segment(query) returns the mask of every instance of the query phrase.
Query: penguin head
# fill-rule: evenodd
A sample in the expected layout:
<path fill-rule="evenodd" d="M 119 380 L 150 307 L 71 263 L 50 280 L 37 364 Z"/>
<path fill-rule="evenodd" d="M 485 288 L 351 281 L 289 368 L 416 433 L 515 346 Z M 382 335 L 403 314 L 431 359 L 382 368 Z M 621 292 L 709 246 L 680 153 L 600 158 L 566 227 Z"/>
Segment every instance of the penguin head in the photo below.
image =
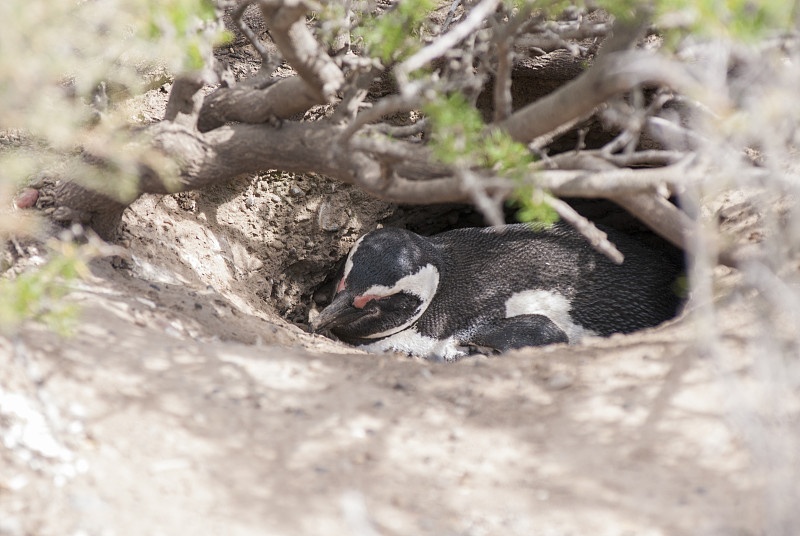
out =
<path fill-rule="evenodd" d="M 375 230 L 363 236 L 356 242 L 349 254 L 333 300 L 310 324 L 315 333 L 327 328 L 344 340 L 383 338 L 408 328 L 423 314 L 431 302 L 438 288 L 441 262 L 439 253 L 426 239 L 409 231 L 391 228 Z"/>

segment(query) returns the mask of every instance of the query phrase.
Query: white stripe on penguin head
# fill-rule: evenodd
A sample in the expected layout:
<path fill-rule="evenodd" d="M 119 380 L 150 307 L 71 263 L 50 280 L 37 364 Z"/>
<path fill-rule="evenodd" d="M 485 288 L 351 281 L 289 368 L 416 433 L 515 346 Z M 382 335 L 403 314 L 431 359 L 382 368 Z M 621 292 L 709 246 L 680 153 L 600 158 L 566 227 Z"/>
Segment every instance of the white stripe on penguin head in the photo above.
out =
<path fill-rule="evenodd" d="M 350 251 L 346 260 L 343 275 L 338 287 L 337 288 L 337 294 L 343 287 L 342 282 L 346 281 L 347 278 L 352 270 L 353 266 L 353 257 L 356 251 L 361 243 L 367 235 L 365 234 L 358 239 L 354 244 Z"/>
<path fill-rule="evenodd" d="M 385 337 L 406 329 L 419 319 L 428 307 L 436 293 L 439 281 L 439 272 L 433 264 L 427 264 L 415 273 L 401 278 L 391 287 L 380 285 L 375 285 L 366 290 L 362 295 L 382 297 L 389 296 L 401 292 L 406 292 L 419 298 L 422 302 L 415 313 L 404 323 L 394 328 L 378 333 L 366 336 L 365 338 L 372 339 Z"/>

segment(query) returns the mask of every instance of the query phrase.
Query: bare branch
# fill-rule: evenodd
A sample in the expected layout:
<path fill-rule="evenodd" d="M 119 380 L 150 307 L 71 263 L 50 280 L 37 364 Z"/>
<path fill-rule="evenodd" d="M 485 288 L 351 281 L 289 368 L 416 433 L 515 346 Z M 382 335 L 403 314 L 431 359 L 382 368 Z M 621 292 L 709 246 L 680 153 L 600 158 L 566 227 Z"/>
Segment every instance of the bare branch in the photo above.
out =
<path fill-rule="evenodd" d="M 419 98 L 400 95 L 396 95 L 385 98 L 370 108 L 360 113 L 345 130 L 343 134 L 343 141 L 349 140 L 359 129 L 368 124 L 378 121 L 387 115 L 411 110 L 419 104 Z"/>
<path fill-rule="evenodd" d="M 454 0 L 451 5 L 442 27 L 442 30 L 446 32 L 449 28 L 450 25 L 454 19 L 455 13 L 458 7 L 461 3 L 461 0 Z"/>
<path fill-rule="evenodd" d="M 386 135 L 396 139 L 414 136 L 426 131 L 431 126 L 427 117 L 419 120 L 412 124 L 403 126 L 397 126 L 386 124 L 381 124 L 375 125 L 372 129 L 372 131 Z"/>
<path fill-rule="evenodd" d="M 502 41 L 497 44 L 498 65 L 493 92 L 494 100 L 494 110 L 493 121 L 498 122 L 508 118 L 511 114 L 512 108 L 511 79 L 514 51 L 507 41 Z"/>
<path fill-rule="evenodd" d="M 318 93 L 314 91 L 300 77 L 294 76 L 281 79 L 263 88 L 255 88 L 247 84 L 239 84 L 231 88 L 220 88 L 205 98 L 198 119 L 198 129 L 202 132 L 210 131 L 232 121 L 247 123 L 265 123 L 274 118 L 286 119 L 298 113 L 303 112 L 315 105 L 323 103 Z"/>
<path fill-rule="evenodd" d="M 632 194 L 623 196 L 616 196 L 612 199 L 668 241 L 679 248 L 686 249 L 688 243 L 687 239 L 693 228 L 693 223 L 686 214 L 661 196 L 653 194 Z"/>
<path fill-rule="evenodd" d="M 420 161 L 428 162 L 432 160 L 430 152 L 428 148 L 397 141 L 391 141 L 387 139 L 380 139 L 364 137 L 359 137 L 350 141 L 349 146 L 350 150 L 360 151 L 370 153 L 387 157 L 389 161 L 405 161 L 413 159 Z"/>
<path fill-rule="evenodd" d="M 462 189 L 469 197 L 471 201 L 489 223 L 496 226 L 503 225 L 505 222 L 502 209 L 502 198 L 493 197 L 488 195 L 486 187 L 478 176 L 468 169 L 461 168 L 456 171 L 456 175 L 461 183 Z"/>
<path fill-rule="evenodd" d="M 243 19 L 243 15 L 247 8 L 255 2 L 255 0 L 248 0 L 240 3 L 235 7 L 231 14 L 233 20 L 237 27 L 253 46 L 262 59 L 262 69 L 271 64 L 271 55 L 255 33 L 250 28 Z"/>
<path fill-rule="evenodd" d="M 331 118 L 332 122 L 353 121 L 368 94 L 369 87 L 382 70 L 379 62 L 370 59 L 353 57 L 358 61 L 349 61 L 351 69 L 347 76 L 347 82 L 342 100 L 338 105 Z"/>
<path fill-rule="evenodd" d="M 302 1 L 285 2 L 274 0 L 260 0 L 259 5 L 274 41 L 283 56 L 309 86 L 313 94 L 322 102 L 333 102 L 337 91 L 344 85 L 344 74 L 320 45 L 306 24 L 306 6 Z"/>
<path fill-rule="evenodd" d="M 589 116 L 611 98 L 643 85 L 659 85 L 668 87 L 684 94 L 704 97 L 713 102 L 707 90 L 689 75 L 685 67 L 681 64 L 642 50 L 626 50 L 639 34 L 642 25 L 627 26 L 617 22 L 611 38 L 607 40 L 594 64 L 585 72 L 559 89 L 521 109 L 505 120 L 491 125 L 508 132 L 515 140 L 527 143 L 537 138 L 549 135 L 553 132 L 563 130 L 564 126 L 573 124 L 579 119 Z M 542 143 L 537 139 L 536 147 L 541 147 Z"/>
<path fill-rule="evenodd" d="M 606 233 L 597 228 L 593 223 L 581 215 L 565 202 L 548 194 L 542 193 L 543 200 L 558 213 L 561 218 L 567 222 L 584 236 L 596 250 L 604 255 L 616 264 L 621 264 L 624 260 L 624 256 L 608 238 Z"/>
<path fill-rule="evenodd" d="M 544 24 L 539 23 L 531 28 L 527 28 L 529 35 L 522 36 L 515 41 L 515 47 L 530 50 L 536 50 L 541 54 L 563 49 L 569 50 L 574 55 L 583 55 L 588 51 L 573 41 L 579 40 L 603 37 L 607 36 L 611 30 L 612 26 L 608 21 L 599 23 L 582 21 L 578 23 L 562 23 L 548 22 Z"/>
<path fill-rule="evenodd" d="M 580 118 L 588 116 L 612 97 L 626 92 L 640 85 L 665 85 L 685 94 L 703 95 L 706 91 L 690 77 L 682 65 L 650 53 L 636 50 L 634 51 L 616 52 L 606 56 L 603 61 L 598 60 L 587 72 L 548 95 L 519 110 L 506 120 L 492 125 L 507 131 L 515 140 L 527 143 L 535 138 L 545 135 Z"/>
<path fill-rule="evenodd" d="M 704 140 L 701 136 L 666 119 L 661 117 L 649 117 L 646 124 L 648 133 L 654 138 L 665 145 L 676 149 L 685 150 L 698 147 Z"/>
<path fill-rule="evenodd" d="M 195 102 L 194 96 L 203 85 L 204 81 L 200 74 L 195 74 L 176 78 L 172 88 L 166 108 L 164 119 L 168 121 L 174 121 L 180 112 L 190 115 L 194 113 Z"/>
<path fill-rule="evenodd" d="M 512 72 L 515 54 L 513 44 L 517 32 L 530 15 L 530 8 L 525 4 L 521 11 L 514 16 L 510 18 L 509 22 L 503 26 L 493 23 L 494 29 L 494 39 L 497 43 L 496 52 L 498 61 L 493 91 L 494 105 L 494 115 L 492 119 L 496 122 L 506 119 L 512 113 L 512 96 L 511 92 Z"/>
<path fill-rule="evenodd" d="M 600 172 L 581 170 L 549 170 L 541 171 L 532 176 L 531 181 L 536 185 L 562 197 L 610 198 L 615 196 L 658 191 L 666 186 L 675 191 L 688 182 L 701 179 L 703 175 L 702 169 L 691 167 L 691 156 L 684 161 L 674 165 L 656 168 L 638 169 L 618 168 Z"/>
<path fill-rule="evenodd" d="M 496 10 L 501 0 L 483 0 L 472 9 L 466 19 L 432 43 L 416 53 L 396 67 L 395 72 L 402 88 L 408 80 L 408 75 L 412 72 L 423 67 L 430 62 L 439 57 L 465 39 L 475 30 L 481 26 L 486 18 Z"/>

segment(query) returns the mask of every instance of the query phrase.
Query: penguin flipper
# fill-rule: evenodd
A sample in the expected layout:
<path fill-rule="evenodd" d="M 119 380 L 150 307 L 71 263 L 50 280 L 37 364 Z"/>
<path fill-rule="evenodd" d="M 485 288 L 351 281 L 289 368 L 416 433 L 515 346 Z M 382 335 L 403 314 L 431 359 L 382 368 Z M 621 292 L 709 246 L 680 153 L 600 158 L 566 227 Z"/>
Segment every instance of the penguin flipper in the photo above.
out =
<path fill-rule="evenodd" d="M 469 344 L 474 346 L 491 349 L 496 351 L 503 352 L 528 346 L 540 346 L 557 343 L 564 343 L 569 342 L 566 333 L 562 330 L 551 320 L 546 316 L 535 314 L 529 314 L 500 319 L 480 327 L 471 339 Z"/>

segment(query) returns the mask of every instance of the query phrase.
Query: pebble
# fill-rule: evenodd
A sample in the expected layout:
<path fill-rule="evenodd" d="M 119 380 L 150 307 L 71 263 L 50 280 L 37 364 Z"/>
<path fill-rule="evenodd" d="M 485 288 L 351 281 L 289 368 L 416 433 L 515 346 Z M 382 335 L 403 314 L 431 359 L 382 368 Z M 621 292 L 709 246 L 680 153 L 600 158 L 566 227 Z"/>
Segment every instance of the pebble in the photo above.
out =
<path fill-rule="evenodd" d="M 305 192 L 295 185 L 292 185 L 290 189 L 290 194 L 297 197 L 305 196 Z"/>
<path fill-rule="evenodd" d="M 27 188 L 15 199 L 15 204 L 17 208 L 22 209 L 30 208 L 34 206 L 39 196 L 38 190 L 31 188 Z"/>
<path fill-rule="evenodd" d="M 317 221 L 320 228 L 325 231 L 332 232 L 338 231 L 341 226 L 339 222 L 341 215 L 335 213 L 329 202 L 321 205 L 318 211 Z"/>
<path fill-rule="evenodd" d="M 574 375 L 564 372 L 556 372 L 548 379 L 547 384 L 548 388 L 552 390 L 560 390 L 565 389 L 573 385 L 575 380 Z"/>
<path fill-rule="evenodd" d="M 35 189 L 39 189 L 43 187 L 45 183 L 46 175 L 42 173 L 40 173 L 30 182 L 29 186 Z"/>

